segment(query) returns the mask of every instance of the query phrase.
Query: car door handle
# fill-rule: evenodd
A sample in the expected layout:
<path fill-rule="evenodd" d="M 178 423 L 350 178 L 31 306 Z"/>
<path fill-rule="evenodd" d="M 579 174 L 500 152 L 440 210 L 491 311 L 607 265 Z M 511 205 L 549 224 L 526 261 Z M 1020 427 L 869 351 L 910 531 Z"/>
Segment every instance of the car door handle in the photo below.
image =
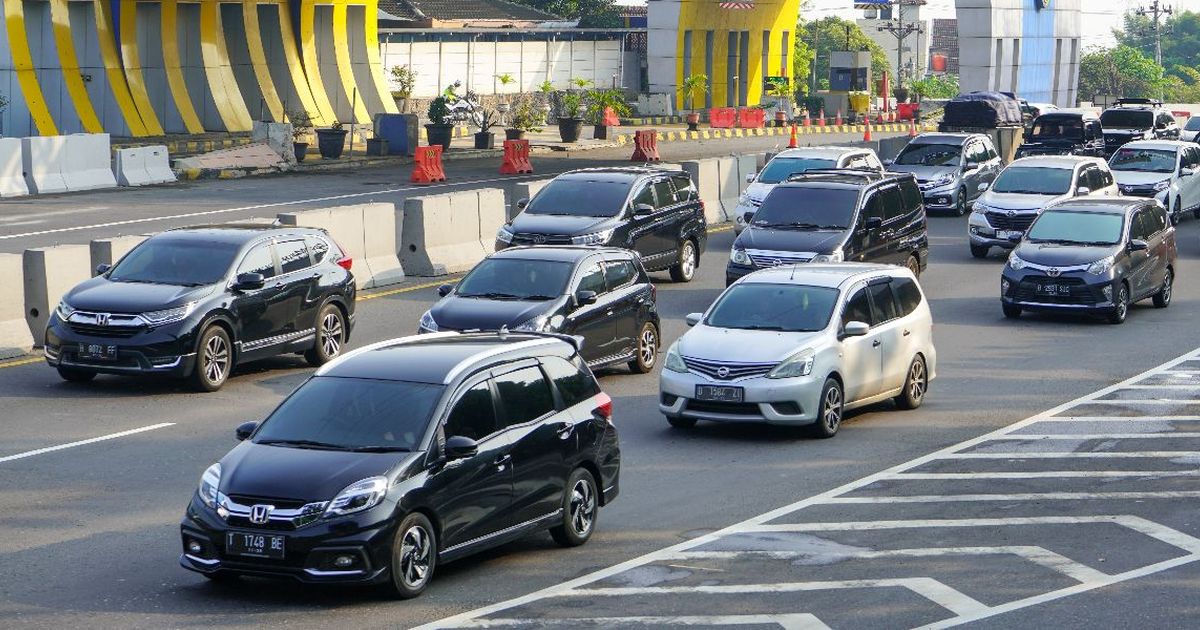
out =
<path fill-rule="evenodd" d="M 510 454 L 504 454 L 506 455 L 499 456 L 494 460 L 493 464 L 497 467 L 497 471 L 503 471 L 507 465 L 512 459 Z"/>
<path fill-rule="evenodd" d="M 569 438 L 574 428 L 574 424 L 570 422 L 565 421 L 558 423 L 556 430 L 560 439 L 565 439 Z"/>
<path fill-rule="evenodd" d="M 905 329 L 902 334 L 904 335 L 902 336 L 909 336 L 911 333 L 911 331 L 907 329 Z"/>
<path fill-rule="evenodd" d="M 606 315 L 609 316 L 613 316 L 614 314 L 614 310 L 610 308 L 606 311 Z"/>
<path fill-rule="evenodd" d="M 877 347 L 881 346 L 881 341 L 877 339 L 872 342 L 872 347 Z"/>

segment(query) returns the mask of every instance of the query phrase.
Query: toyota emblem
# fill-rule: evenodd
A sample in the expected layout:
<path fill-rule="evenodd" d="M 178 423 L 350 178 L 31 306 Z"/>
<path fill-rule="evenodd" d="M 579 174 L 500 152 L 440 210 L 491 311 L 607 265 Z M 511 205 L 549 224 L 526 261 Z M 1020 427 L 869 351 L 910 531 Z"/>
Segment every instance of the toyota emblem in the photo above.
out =
<path fill-rule="evenodd" d="M 1015 210 L 1009 210 L 1005 213 L 1007 217 L 1015 217 L 1017 213 Z"/>
<path fill-rule="evenodd" d="M 719 378 L 724 379 L 729 377 L 730 371 L 728 367 L 723 366 L 717 369 L 716 374 Z"/>
<path fill-rule="evenodd" d="M 1051 267 L 1046 270 L 1047 275 L 1051 277 L 1057 277 L 1061 275 L 1061 270 L 1057 268 Z"/>
<path fill-rule="evenodd" d="M 547 243 L 547 236 L 539 234 L 532 237 L 532 241 L 534 244 L 541 245 Z"/>
<path fill-rule="evenodd" d="M 777 258 L 772 260 L 772 266 L 779 266 L 783 264 L 782 260 Z"/>
<path fill-rule="evenodd" d="M 250 522 L 256 524 L 266 524 L 269 520 L 270 514 L 274 509 L 274 505 L 262 504 L 256 504 L 251 507 L 249 517 Z"/>

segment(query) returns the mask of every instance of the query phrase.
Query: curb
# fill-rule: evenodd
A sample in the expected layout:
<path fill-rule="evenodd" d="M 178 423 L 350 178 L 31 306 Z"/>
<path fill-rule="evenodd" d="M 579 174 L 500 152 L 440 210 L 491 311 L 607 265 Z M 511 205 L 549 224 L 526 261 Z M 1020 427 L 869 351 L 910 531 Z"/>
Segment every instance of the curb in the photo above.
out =
<path fill-rule="evenodd" d="M 790 136 L 790 127 L 767 127 L 763 128 L 733 128 L 707 129 L 695 131 L 657 131 L 657 141 L 662 142 L 669 142 L 726 138 Z M 797 127 L 797 136 L 843 133 L 865 133 L 866 127 L 862 125 L 829 125 L 825 127 Z M 871 125 L 872 132 L 887 133 L 906 132 L 910 129 L 907 124 L 895 123 L 887 123 L 879 125 Z M 633 145 L 635 134 L 622 134 L 616 137 L 617 146 Z M 936 131 L 936 126 L 927 124 L 918 128 L 918 132 Z"/>

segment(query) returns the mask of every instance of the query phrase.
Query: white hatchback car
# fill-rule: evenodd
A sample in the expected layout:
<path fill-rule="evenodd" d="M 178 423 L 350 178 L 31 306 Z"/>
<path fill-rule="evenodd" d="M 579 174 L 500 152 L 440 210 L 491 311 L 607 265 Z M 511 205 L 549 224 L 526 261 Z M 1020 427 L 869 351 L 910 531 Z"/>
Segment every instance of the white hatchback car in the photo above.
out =
<path fill-rule="evenodd" d="M 748 175 L 747 180 L 750 184 L 739 199 L 735 212 L 734 230 L 739 233 L 752 221 L 752 217 L 767 195 L 778 184 L 787 180 L 789 176 L 815 169 L 863 169 L 883 172 L 885 167 L 872 149 L 830 146 L 819 146 L 784 150 L 773 157 L 759 173 Z"/>
<path fill-rule="evenodd" d="M 1145 140 L 1126 143 L 1110 157 L 1109 164 L 1122 195 L 1155 198 L 1166 207 L 1172 224 L 1177 224 L 1185 211 L 1191 210 L 1200 216 L 1200 179 L 1197 175 L 1200 170 L 1200 147 L 1194 143 L 1172 140 Z"/>
<path fill-rule="evenodd" d="M 840 426 L 844 411 L 893 398 L 902 409 L 919 407 L 937 371 L 930 310 L 915 277 L 906 268 L 863 263 L 811 264 L 763 269 L 746 276 L 727 288 L 707 311 L 686 316 L 691 329 L 669 348 L 660 379 L 660 410 L 674 427 L 692 427 L 698 420 L 805 425 L 814 437 L 832 437 Z"/>

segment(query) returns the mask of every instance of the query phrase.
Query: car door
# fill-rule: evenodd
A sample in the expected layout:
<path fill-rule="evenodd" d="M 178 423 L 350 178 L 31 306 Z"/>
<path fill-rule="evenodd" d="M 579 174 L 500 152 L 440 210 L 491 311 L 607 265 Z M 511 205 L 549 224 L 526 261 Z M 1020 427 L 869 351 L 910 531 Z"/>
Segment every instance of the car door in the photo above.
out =
<path fill-rule="evenodd" d="M 842 350 L 842 360 L 841 371 L 844 380 L 845 398 L 846 402 L 852 402 L 875 395 L 879 390 L 882 378 L 882 341 L 873 327 L 866 336 L 854 337 L 846 337 L 841 340 Z M 873 318 L 870 299 L 866 283 L 860 283 L 851 289 L 842 311 L 842 330 L 848 322 L 857 321 L 871 325 Z"/>
<path fill-rule="evenodd" d="M 511 526 L 531 523 L 553 515 L 561 507 L 562 491 L 566 477 L 564 453 L 560 444 L 573 428 L 573 422 L 563 419 L 558 408 L 550 385 L 536 361 L 528 360 L 502 371 L 496 370 L 494 381 L 499 401 L 500 416 L 512 445 L 513 495 Z"/>
<path fill-rule="evenodd" d="M 906 214 L 899 187 L 895 182 L 880 189 L 878 197 L 883 213 L 883 220 L 882 227 L 877 236 L 881 243 L 879 255 L 874 261 L 895 264 L 903 264 L 907 258 L 909 252 L 901 247 L 906 229 L 905 220 Z"/>
<path fill-rule="evenodd" d="M 655 194 L 655 212 L 651 228 L 655 234 L 655 243 L 658 250 L 654 263 L 656 267 L 665 265 L 669 261 L 673 262 L 677 254 L 686 217 L 686 204 L 677 201 L 674 187 L 668 175 L 654 178 L 652 184 Z"/>
<path fill-rule="evenodd" d="M 656 208 L 656 201 L 653 186 L 649 180 L 644 180 L 637 183 L 626 211 L 630 235 L 629 240 L 633 249 L 639 253 L 645 260 L 657 262 L 656 256 L 662 252 L 663 246 L 660 235 L 653 230 L 654 218 L 654 212 L 640 215 L 636 211 L 639 205 L 648 205 L 652 208 Z"/>
<path fill-rule="evenodd" d="M 913 352 L 912 329 L 906 329 L 901 309 L 892 286 L 893 279 L 889 275 L 869 280 L 867 291 L 870 297 L 875 320 L 874 331 L 881 342 L 881 379 L 879 392 L 890 391 L 902 387 Z"/>
<path fill-rule="evenodd" d="M 638 333 L 638 316 L 642 306 L 647 298 L 644 287 L 636 283 L 639 275 L 633 260 L 626 256 L 612 255 L 604 263 L 605 277 L 613 312 L 614 328 L 614 336 L 613 347 L 614 353 L 631 354 L 636 345 L 636 340 Z"/>
<path fill-rule="evenodd" d="M 289 341 L 305 336 L 310 331 L 315 333 L 315 320 L 321 297 L 319 288 L 320 274 L 313 264 L 305 239 L 301 238 L 277 240 L 275 246 L 280 265 L 280 274 L 274 281 L 280 284 L 282 292 L 271 317 L 279 319 L 278 335 Z"/>
<path fill-rule="evenodd" d="M 236 290 L 230 306 L 237 328 L 237 343 L 244 358 L 262 352 L 267 348 L 280 326 L 273 316 L 277 310 L 275 306 L 282 298 L 282 285 L 275 281 L 278 274 L 278 266 L 272 241 L 268 239 L 257 243 L 247 250 L 235 269 L 233 283 L 241 274 L 252 273 L 262 274 L 265 283 L 261 288 Z"/>
<path fill-rule="evenodd" d="M 881 236 L 884 229 L 883 222 L 885 215 L 882 194 L 882 190 L 878 188 L 867 193 L 862 203 L 858 219 L 851 240 L 857 252 L 847 252 L 847 259 L 860 262 L 871 261 L 883 261 L 887 256 L 887 241 Z"/>
<path fill-rule="evenodd" d="M 983 148 L 986 166 L 983 176 L 983 181 L 991 185 L 1003 169 L 1003 161 L 993 143 L 990 137 L 984 137 L 980 141 Z M 976 198 L 980 193 L 977 185 L 974 190 L 969 193 Z"/>
<path fill-rule="evenodd" d="M 1200 169 L 1200 147 L 1192 146 L 1182 148 L 1183 154 L 1182 166 L 1179 178 L 1183 199 L 1183 206 L 1185 210 L 1200 206 L 1200 177 L 1197 173 L 1197 169 Z M 1183 174 L 1183 169 L 1188 169 L 1193 174 L 1189 175 Z"/>
<path fill-rule="evenodd" d="M 1145 295 L 1151 284 L 1150 277 L 1152 273 L 1152 252 L 1150 248 L 1139 251 L 1129 251 L 1129 258 L 1128 271 L 1126 278 L 1131 288 L 1131 299 L 1138 299 Z M 1128 241 L 1140 240 L 1146 242 L 1149 246 L 1151 234 L 1149 230 L 1150 221 L 1146 215 L 1147 211 L 1143 209 L 1137 211 L 1131 215 L 1128 230 Z"/>
<path fill-rule="evenodd" d="M 565 332 L 584 337 L 584 342 L 580 352 L 586 361 L 593 363 L 614 353 L 616 327 L 613 315 L 610 311 L 610 300 L 608 296 L 602 257 L 595 256 L 585 260 L 579 267 L 573 281 L 572 300 L 582 291 L 596 292 L 596 302 L 592 304 L 585 304 L 573 301 L 574 308 L 566 317 Z"/>
<path fill-rule="evenodd" d="M 1155 292 L 1162 286 L 1170 259 L 1170 247 L 1173 235 L 1169 232 L 1174 230 L 1167 218 L 1165 209 L 1153 206 L 1142 210 L 1144 229 L 1147 235 L 1148 250 L 1149 254 L 1146 294 Z"/>
<path fill-rule="evenodd" d="M 973 139 L 967 141 L 963 146 L 960 160 L 963 171 L 961 184 L 967 191 L 968 199 L 973 191 L 977 191 L 979 183 L 983 181 L 983 172 L 986 167 L 983 153 L 979 141 Z"/>

